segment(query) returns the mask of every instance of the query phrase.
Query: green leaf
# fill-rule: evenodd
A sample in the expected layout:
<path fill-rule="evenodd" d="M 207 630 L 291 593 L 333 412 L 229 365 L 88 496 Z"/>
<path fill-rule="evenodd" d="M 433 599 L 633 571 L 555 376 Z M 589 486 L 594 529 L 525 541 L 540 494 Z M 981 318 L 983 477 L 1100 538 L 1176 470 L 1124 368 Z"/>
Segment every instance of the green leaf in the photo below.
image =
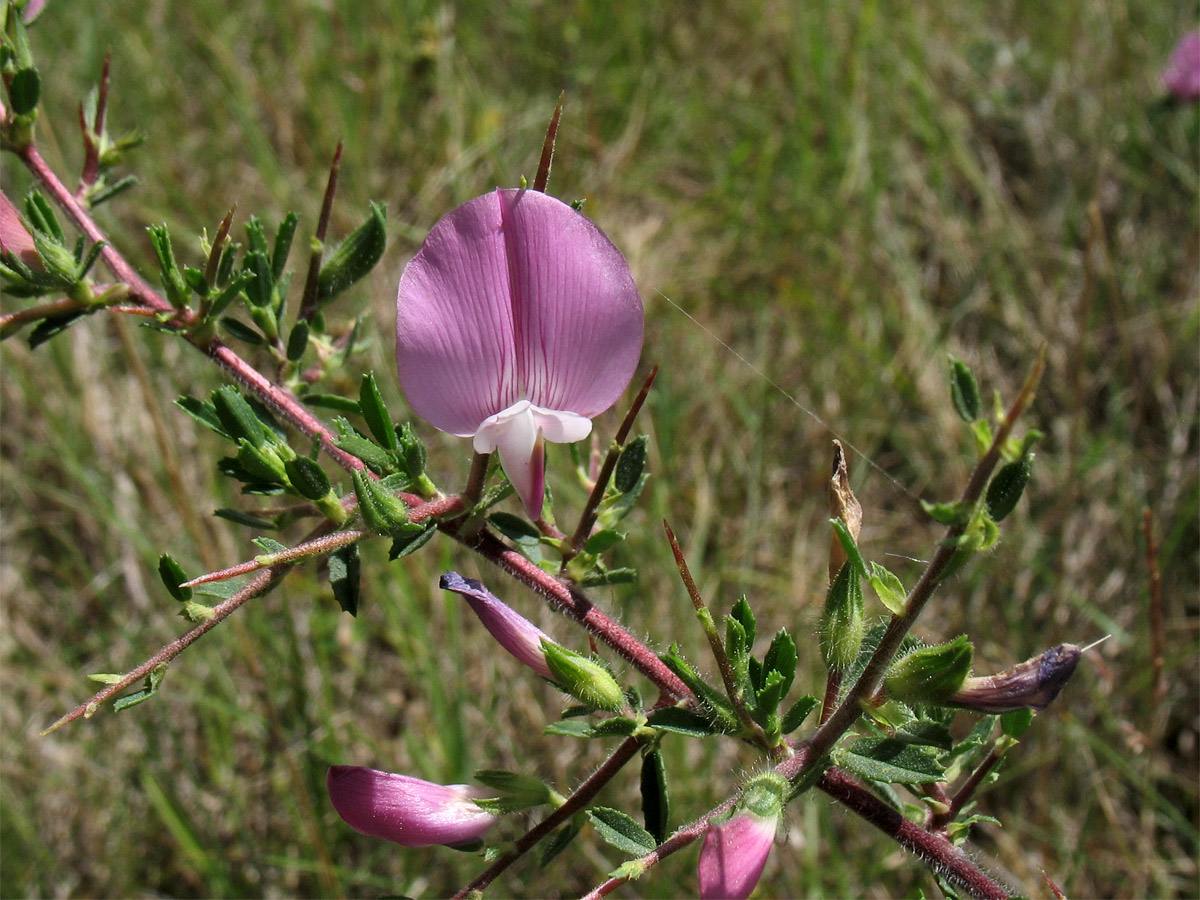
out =
<path fill-rule="evenodd" d="M 624 494 L 632 491 L 636 488 L 645 467 L 649 437 L 643 434 L 639 436 L 623 448 L 617 463 L 614 478 L 614 485 L 619 492 Z"/>
<path fill-rule="evenodd" d="M 505 512 L 495 512 L 488 517 L 488 522 L 503 535 L 518 544 L 536 544 L 540 542 L 541 535 L 536 526 L 521 517 Z"/>
<path fill-rule="evenodd" d="M 253 273 L 247 272 L 241 272 L 233 280 L 228 283 L 216 297 L 211 300 L 211 304 L 208 308 L 207 319 L 219 317 L 235 298 L 237 298 L 254 279 Z M 222 283 L 220 278 L 217 283 Z"/>
<path fill-rule="evenodd" d="M 398 449 L 398 440 L 387 409 L 372 372 L 363 375 L 360 391 L 359 403 L 363 418 L 376 442 L 387 449 L 393 451 Z"/>
<path fill-rule="evenodd" d="M 718 732 L 710 719 L 694 711 L 677 707 L 665 707 L 652 713 L 648 718 L 647 724 L 664 731 L 682 734 L 694 737 L 706 737 Z"/>
<path fill-rule="evenodd" d="M 271 305 L 272 291 L 274 283 L 271 273 L 271 267 L 270 262 L 265 251 L 253 250 L 246 253 L 243 262 L 244 269 L 255 277 L 246 284 L 246 296 L 250 306 L 265 309 Z"/>
<path fill-rule="evenodd" d="M 656 746 L 651 750 L 643 754 L 640 778 L 640 785 L 643 819 L 646 831 L 651 835 L 657 844 L 664 842 L 669 832 L 669 796 L 664 758 L 660 749 Z"/>
<path fill-rule="evenodd" d="M 411 526 L 421 529 L 410 533 L 405 532 L 394 539 L 388 554 L 389 562 L 409 555 L 417 551 L 432 539 L 437 529 L 430 523 L 427 527 Z"/>
<path fill-rule="evenodd" d="M 561 853 L 581 831 L 583 826 L 582 817 L 575 816 L 568 823 L 554 832 L 546 842 L 541 853 L 541 864 L 543 868 Z"/>
<path fill-rule="evenodd" d="M 289 212 L 282 221 L 277 232 L 271 260 L 271 269 L 273 280 L 277 282 L 282 278 L 299 219 L 295 212 Z"/>
<path fill-rule="evenodd" d="M 604 807 L 595 807 L 587 812 L 590 821 L 600 837 L 611 846 L 631 856 L 641 856 L 653 850 L 657 845 L 653 835 L 626 814 L 618 810 Z"/>
<path fill-rule="evenodd" d="M 1032 723 L 1033 717 L 1033 709 L 1023 708 L 1001 714 L 999 718 L 1003 734 L 1014 739 L 1022 736 Z"/>
<path fill-rule="evenodd" d="M 782 678 L 782 687 L 780 693 L 780 698 L 786 695 L 792 683 L 798 659 L 795 642 L 787 631 L 781 628 L 774 638 L 764 658 L 764 668 L 769 671 L 776 671 Z"/>
<path fill-rule="evenodd" d="M 875 562 L 869 562 L 870 573 L 868 579 L 872 588 L 883 604 L 889 611 L 896 615 L 902 614 L 906 606 L 907 594 L 899 578 L 889 570 Z"/>
<path fill-rule="evenodd" d="M 241 466 L 243 471 L 259 481 L 269 484 L 284 484 L 286 477 L 285 464 L 273 448 L 267 445 L 258 448 L 246 440 L 240 440 L 237 461 Z"/>
<path fill-rule="evenodd" d="M 277 530 L 277 526 L 272 521 L 231 508 L 221 508 L 214 511 L 214 515 L 235 523 L 241 525 L 260 530 Z"/>
<path fill-rule="evenodd" d="M 181 588 L 181 584 L 189 580 L 180 565 L 168 554 L 164 553 L 160 556 L 158 570 L 161 578 L 168 591 L 176 601 L 183 602 L 191 599 L 193 591 L 189 588 Z"/>
<path fill-rule="evenodd" d="M 12 111 L 17 115 L 26 115 L 33 112 L 36 108 L 40 97 L 40 77 L 36 68 L 28 67 L 20 69 L 13 74 L 9 87 L 9 95 L 12 106 Z"/>
<path fill-rule="evenodd" d="M 582 587 L 594 587 L 610 585 L 634 583 L 637 577 L 636 569 L 628 567 L 621 567 L 596 571 L 584 577 L 581 582 Z"/>
<path fill-rule="evenodd" d="M 137 692 L 122 697 L 115 701 L 113 706 L 114 712 L 119 712 L 141 703 L 153 696 L 158 690 L 167 669 L 167 664 L 163 663 L 151 670 L 144 683 L 145 687 Z"/>
<path fill-rule="evenodd" d="M 756 622 L 754 614 L 746 596 L 742 595 L 735 603 L 730 614 L 741 623 L 746 635 L 746 644 L 748 648 L 753 646 L 756 636 Z"/>
<path fill-rule="evenodd" d="M 954 744 L 953 736 L 946 724 L 928 719 L 916 719 L 906 725 L 897 732 L 897 737 L 915 745 L 924 745 L 943 751 L 950 751 Z"/>
<path fill-rule="evenodd" d="M 317 296 L 319 301 L 326 301 L 348 288 L 371 270 L 382 256 L 386 243 L 385 210 L 382 205 L 372 202 L 368 219 L 339 245 L 319 271 Z"/>
<path fill-rule="evenodd" d="M 936 782 L 944 777 L 944 771 L 933 748 L 916 745 L 894 738 L 863 738 L 853 742 L 848 748 L 834 753 L 835 763 L 867 779 L 894 784 L 915 784 Z"/>
<path fill-rule="evenodd" d="M 233 441 L 244 440 L 255 446 L 263 446 L 273 441 L 271 431 L 259 418 L 255 410 L 237 389 L 230 384 L 212 393 L 210 397 L 214 409 L 224 431 Z"/>
<path fill-rule="evenodd" d="M 324 499 L 329 493 L 331 489 L 331 484 L 329 478 L 319 464 L 312 459 L 304 456 L 298 456 L 292 459 L 285 461 L 284 465 L 286 474 L 294 490 L 302 497 L 309 500 L 315 501 Z"/>
<path fill-rule="evenodd" d="M 781 719 L 781 733 L 786 735 L 792 733 L 802 725 L 804 721 L 820 704 L 820 700 L 813 696 L 807 695 L 798 699 L 788 710 Z"/>
<path fill-rule="evenodd" d="M 161 281 L 172 305 L 179 308 L 185 305 L 189 295 L 189 289 L 178 266 L 173 251 L 168 228 L 164 225 L 149 226 L 148 230 L 152 245 L 159 262 Z"/>
<path fill-rule="evenodd" d="M 294 325 L 289 335 L 286 347 L 286 357 L 291 362 L 297 362 L 303 357 L 308 345 L 310 329 L 308 322 L 300 321 Z"/>
<path fill-rule="evenodd" d="M 334 394 L 308 394 L 301 397 L 302 402 L 309 406 L 330 409 L 341 412 L 349 413 L 357 415 L 362 412 L 359 403 L 355 400 Z"/>
<path fill-rule="evenodd" d="M 854 537 L 850 534 L 849 528 L 841 518 L 835 518 L 830 520 L 832 526 L 839 541 L 847 555 L 849 561 L 854 567 L 861 578 L 867 578 L 869 575 L 865 561 L 858 547 Z"/>
<path fill-rule="evenodd" d="M 932 503 L 921 499 L 920 503 L 924 511 L 938 523 L 946 525 L 959 524 L 966 520 L 970 513 L 970 506 L 964 506 L 961 502 L 941 503 Z"/>
<path fill-rule="evenodd" d="M 593 737 L 593 730 L 590 724 L 585 721 L 573 719 L 568 719 L 552 723 L 544 728 L 543 733 L 549 735 L 572 737 L 585 739 Z"/>
<path fill-rule="evenodd" d="M 633 734 L 642 724 L 634 718 L 623 716 L 615 716 L 597 722 L 593 727 L 593 736 L 598 737 L 627 737 Z"/>
<path fill-rule="evenodd" d="M 394 429 L 400 459 L 404 468 L 411 477 L 415 479 L 419 478 L 424 474 L 427 458 L 426 448 L 414 431 L 410 423 L 405 422 Z"/>
<path fill-rule="evenodd" d="M 25 208 L 27 217 L 35 232 L 42 232 L 57 244 L 65 245 L 65 237 L 53 208 L 47 199 L 39 191 L 34 191 L 25 198 Z"/>
<path fill-rule="evenodd" d="M 1022 495 L 1031 477 L 1034 454 L 1030 452 L 1024 454 L 1021 458 L 1000 468 L 989 484 L 986 495 L 986 504 L 989 515 L 994 522 L 1000 522 L 1011 512 Z"/>
<path fill-rule="evenodd" d="M 953 404 L 958 414 L 963 421 L 969 423 L 980 418 L 982 405 L 981 398 L 976 380 L 968 365 L 951 356 L 950 363 L 951 396 Z"/>
<path fill-rule="evenodd" d="M 260 346 L 266 343 L 265 337 L 252 327 L 231 316 L 225 316 L 220 319 L 220 324 L 229 335 L 253 346 Z"/>
<path fill-rule="evenodd" d="M 393 460 L 390 454 L 383 448 L 356 432 L 347 420 L 339 417 L 333 423 L 339 435 L 335 445 L 357 457 L 378 474 L 383 474 L 393 469 Z"/>
<path fill-rule="evenodd" d="M 83 312 L 74 312 L 61 315 L 47 317 L 40 321 L 30 333 L 27 340 L 30 348 L 35 348 L 61 333 L 84 316 Z"/>
<path fill-rule="evenodd" d="M 585 552 L 593 554 L 602 554 L 625 539 L 626 534 L 610 529 L 606 529 L 593 534 L 586 542 L 583 548 Z"/>
<path fill-rule="evenodd" d="M 261 536 L 253 539 L 252 542 L 267 554 L 275 554 L 289 549 L 286 545 L 270 537 Z"/>
<path fill-rule="evenodd" d="M 329 579 L 335 598 L 343 610 L 353 616 L 357 616 L 360 600 L 360 564 L 358 544 L 351 544 L 333 551 L 329 556 L 328 565 Z"/>

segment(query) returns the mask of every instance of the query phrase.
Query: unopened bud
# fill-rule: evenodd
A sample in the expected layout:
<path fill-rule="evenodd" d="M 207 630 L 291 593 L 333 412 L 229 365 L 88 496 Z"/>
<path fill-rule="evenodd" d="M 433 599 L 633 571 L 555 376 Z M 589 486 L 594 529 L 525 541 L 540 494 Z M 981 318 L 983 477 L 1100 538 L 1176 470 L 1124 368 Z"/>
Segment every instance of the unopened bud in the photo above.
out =
<path fill-rule="evenodd" d="M 857 656 L 863 635 L 863 598 L 859 572 L 853 564 L 842 565 L 828 592 L 824 611 L 819 624 L 819 642 L 822 655 L 828 669 L 843 672 L 849 668 Z"/>
<path fill-rule="evenodd" d="M 544 639 L 542 644 L 545 660 L 554 681 L 567 693 L 592 708 L 617 712 L 625 707 L 625 697 L 618 683 L 602 664 Z"/>
<path fill-rule="evenodd" d="M 398 536 L 408 523 L 408 507 L 388 489 L 372 478 L 363 469 L 353 473 L 353 481 L 359 510 L 367 527 L 378 534 Z"/>
<path fill-rule="evenodd" d="M 947 701 L 952 705 L 992 714 L 998 714 L 1023 709 L 1043 710 L 1051 703 L 1072 676 L 1082 652 L 1080 647 L 1073 644 L 1061 644 L 1036 657 L 991 676 L 967 678 L 960 689 Z"/>

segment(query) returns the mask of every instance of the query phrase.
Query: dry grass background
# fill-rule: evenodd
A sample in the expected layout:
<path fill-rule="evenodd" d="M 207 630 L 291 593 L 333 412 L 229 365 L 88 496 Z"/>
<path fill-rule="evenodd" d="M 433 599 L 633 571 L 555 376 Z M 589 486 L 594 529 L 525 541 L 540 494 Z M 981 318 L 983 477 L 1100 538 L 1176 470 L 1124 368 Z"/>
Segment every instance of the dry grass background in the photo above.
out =
<path fill-rule="evenodd" d="M 945 587 L 922 629 L 933 640 L 971 632 L 980 670 L 1004 667 L 1058 643 L 1110 635 L 1030 733 L 980 807 L 1006 824 L 975 831 L 980 859 L 1027 896 L 1048 896 L 1043 871 L 1076 897 L 1197 895 L 1197 449 L 1198 109 L 1163 107 L 1156 72 L 1196 11 L 1153 2 L 900 4 L 888 2 L 695 4 L 275 1 L 236 5 L 140 0 L 97 6 L 60 0 L 32 31 L 45 82 L 42 151 L 69 178 L 79 169 L 75 108 L 112 50 L 112 128 L 147 132 L 134 166 L 144 185 L 101 210 L 101 225 L 148 272 L 147 223 L 168 222 L 187 261 L 233 202 L 272 221 L 294 208 L 311 229 L 332 146 L 347 140 L 335 231 L 353 227 L 371 198 L 388 202 L 391 242 L 384 262 L 341 312 L 367 314 L 374 340 L 360 365 L 375 368 L 395 409 L 404 408 L 390 373 L 392 298 L 400 270 L 430 224 L 457 202 L 534 170 L 545 122 L 561 89 L 568 98 L 551 190 L 586 207 L 629 257 L 647 304 L 646 364 L 664 364 L 642 424 L 651 433 L 654 480 L 619 560 L 640 566 L 640 584 L 599 594 L 637 632 L 705 657 L 656 523 L 669 517 L 711 603 L 720 611 L 747 592 L 766 634 L 786 624 L 802 646 L 801 690 L 817 691 L 821 668 L 811 636 L 824 585 L 824 481 L 833 434 L 860 448 L 851 472 L 866 515 L 864 548 L 910 580 L 937 537 L 914 501 L 955 495 L 969 466 L 970 446 L 947 401 L 945 354 L 967 358 L 987 387 L 1011 397 L 1038 345 L 1048 344 L 1049 370 L 1029 423 L 1046 430 L 1033 485 L 995 551 Z M 444 895 L 480 865 L 448 850 L 404 851 L 350 833 L 327 806 L 325 766 L 350 761 L 451 782 L 478 768 L 519 767 L 570 787 L 602 757 L 602 748 L 537 736 L 561 701 L 503 657 L 435 584 L 446 567 L 485 577 L 506 599 L 565 641 L 573 632 L 500 577 L 445 543 L 389 566 L 380 547 L 367 551 L 367 602 L 355 621 L 340 613 L 313 566 L 241 612 L 176 662 L 154 701 L 41 738 L 36 733 L 89 692 L 84 673 L 128 669 L 183 629 L 154 571 L 163 549 L 197 572 L 248 557 L 252 535 L 207 514 L 238 499 L 213 471 L 220 446 L 170 405 L 175 395 L 211 391 L 222 379 L 196 352 L 124 322 L 96 317 L 32 353 L 18 338 L 0 347 L 1 591 L 0 893 L 6 896 Z M 938 893 L 927 871 L 820 796 L 799 802 L 764 878 L 761 896 L 911 896 Z M 678 822 L 704 810 L 754 763 L 733 748 L 668 744 Z M 549 873 L 518 866 L 494 895 L 571 895 L 593 886 L 617 859 L 584 839 Z M 1167 631 L 1166 697 L 1154 700 L 1141 515 L 1148 505 L 1159 536 Z M 694 891 L 694 850 L 669 861 L 626 896 L 687 896 Z M 465 475 L 465 447 L 428 431 L 433 472 L 449 490 Z M 669 296 L 766 375 L 756 374 L 666 301 Z M 4 159 L 5 192 L 26 190 L 26 174 Z M 560 509 L 579 504 L 558 461 Z M 616 805 L 636 790 L 626 778 L 607 797 Z"/>

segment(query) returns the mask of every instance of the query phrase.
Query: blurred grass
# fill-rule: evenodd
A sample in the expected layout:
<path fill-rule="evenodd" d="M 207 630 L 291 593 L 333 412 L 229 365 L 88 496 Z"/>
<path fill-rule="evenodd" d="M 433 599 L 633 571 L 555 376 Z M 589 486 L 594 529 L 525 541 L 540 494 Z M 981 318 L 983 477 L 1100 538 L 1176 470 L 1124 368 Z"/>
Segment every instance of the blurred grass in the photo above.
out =
<path fill-rule="evenodd" d="M 974 833 L 979 858 L 1027 896 L 1044 896 L 1043 871 L 1074 897 L 1197 895 L 1197 471 L 1198 109 L 1163 107 L 1156 75 L 1191 14 L 1159 3 L 746 4 L 269 2 L 237 5 L 137 0 L 100 7 L 53 2 L 32 33 L 45 80 L 42 151 L 63 175 L 79 171 L 75 108 L 112 50 L 111 129 L 147 132 L 135 166 L 144 186 L 100 210 L 101 225 L 148 272 L 147 222 L 169 222 L 181 256 L 237 202 L 240 219 L 298 209 L 311 229 L 333 146 L 346 139 L 334 230 L 345 234 L 373 199 L 387 201 L 393 239 L 384 263 L 343 312 L 367 311 L 377 337 L 363 365 L 390 372 L 392 299 L 400 269 L 430 224 L 458 201 L 534 172 L 544 126 L 560 89 L 568 98 L 550 190 L 566 199 L 588 196 L 587 210 L 628 255 L 647 303 L 646 363 L 664 364 L 642 425 L 652 433 L 654 481 L 619 560 L 641 567 L 640 585 L 599 594 L 639 634 L 679 639 L 694 660 L 706 659 L 656 523 L 670 518 L 706 596 L 719 612 L 748 592 L 765 634 L 786 625 L 800 638 L 804 689 L 818 691 L 820 662 L 807 644 L 823 592 L 826 545 L 824 485 L 833 433 L 863 451 L 850 464 L 865 511 L 864 549 L 911 581 L 937 537 L 913 502 L 955 495 L 968 472 L 970 444 L 946 400 L 945 354 L 968 359 L 987 387 L 1011 397 L 1038 345 L 1047 343 L 1050 367 L 1030 422 L 1046 431 L 1033 486 L 992 554 L 946 587 L 923 626 L 930 639 L 971 631 L 981 671 L 1006 666 L 1060 642 L 1115 636 L 1088 656 L 1063 696 L 1037 723 L 979 809 L 1006 823 Z M 356 621 L 341 614 L 312 566 L 244 610 L 177 661 L 152 702 L 41 738 L 36 733 L 90 691 L 84 673 L 127 669 L 183 629 L 153 570 L 164 548 L 195 572 L 247 557 L 250 535 L 206 514 L 238 500 L 212 471 L 220 448 L 168 402 L 222 383 L 199 355 L 124 323 L 96 318 L 32 353 L 16 339 L 0 348 L 3 659 L 0 895 L 6 896 L 159 896 L 444 895 L 480 867 L 452 850 L 402 851 L 350 832 L 330 810 L 323 789 L 325 765 L 349 761 L 452 782 L 481 767 L 530 770 L 568 789 L 602 758 L 601 748 L 536 737 L 560 699 L 519 672 L 435 586 L 448 566 L 481 577 L 559 638 L 573 632 L 499 577 L 444 543 L 390 566 L 379 547 L 367 551 L 367 603 Z M 927 872 L 843 811 L 817 798 L 796 805 L 785 842 L 768 864 L 762 896 L 896 896 L 938 892 Z M 677 822 L 703 811 L 754 763 L 731 749 L 668 742 Z M 570 895 L 593 886 L 617 859 L 585 839 L 546 874 L 523 864 L 496 885 L 495 895 Z M 1166 699 L 1154 702 L 1141 514 L 1154 512 L 1167 613 Z M 694 850 L 665 863 L 627 896 L 674 896 L 694 893 Z M 464 446 L 429 433 L 433 470 L 449 488 L 466 473 Z M 692 313 L 767 377 L 727 353 L 663 297 Z M 578 503 L 559 460 L 560 518 Z M 24 191 L 28 178 L 5 158 L 5 191 Z M 637 789 L 628 777 L 611 789 L 614 804 Z M 403 408 L 392 378 L 381 377 L 390 401 Z"/>

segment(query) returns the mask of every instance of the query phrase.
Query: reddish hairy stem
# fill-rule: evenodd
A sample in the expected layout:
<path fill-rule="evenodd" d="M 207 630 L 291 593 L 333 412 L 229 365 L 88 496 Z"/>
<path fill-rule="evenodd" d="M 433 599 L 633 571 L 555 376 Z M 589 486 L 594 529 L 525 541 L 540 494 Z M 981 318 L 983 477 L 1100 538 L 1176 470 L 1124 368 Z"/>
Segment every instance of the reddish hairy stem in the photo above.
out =
<path fill-rule="evenodd" d="M 962 849 L 954 845 L 943 835 L 929 832 L 905 818 L 897 811 L 883 803 L 844 772 L 836 768 L 830 768 L 820 778 L 817 785 L 823 792 L 837 800 L 926 862 L 933 869 L 977 898 L 984 900 L 1001 900 L 1010 896 L 1010 892 L 981 870 Z"/>
<path fill-rule="evenodd" d="M 947 824 L 953 821 L 973 796 L 988 774 L 1000 761 L 1002 757 L 993 750 L 971 774 L 950 799 L 948 804 L 949 808 L 945 813 L 935 814 L 930 817 L 928 824 L 929 829 L 935 831 L 942 831 Z"/>
<path fill-rule="evenodd" d="M 316 311 L 318 299 L 319 277 L 328 225 L 331 217 L 333 201 L 336 191 L 343 147 L 343 143 L 339 141 L 332 161 L 315 234 L 316 244 L 311 255 L 308 274 L 298 316 L 301 321 L 309 321 Z"/>
<path fill-rule="evenodd" d="M 539 192 L 545 192 L 552 164 L 557 131 L 560 121 L 563 106 L 564 92 L 560 92 L 558 101 L 547 130 L 539 163 L 539 167 L 535 177 L 532 189 Z"/>
<path fill-rule="evenodd" d="M 609 646 L 672 699 L 694 704 L 697 700 L 686 685 L 644 644 L 600 610 L 577 588 L 559 581 L 518 553 L 507 548 L 492 533 L 482 530 L 473 535 L 453 535 L 459 540 L 547 599 L 554 607 L 582 624 L 587 630 Z"/>
<path fill-rule="evenodd" d="M 252 598 L 259 596 L 275 584 L 291 568 L 291 564 L 281 564 L 263 571 L 230 597 L 212 608 L 213 616 L 179 638 L 173 641 L 115 683 L 107 686 L 42 732 L 43 736 L 79 718 L 89 718 L 99 709 L 100 705 L 144 678 L 159 666 L 169 663 L 189 646 Z"/>
<path fill-rule="evenodd" d="M 234 378 L 295 427 L 307 435 L 318 440 L 331 459 L 349 472 L 365 468 L 360 460 L 334 446 L 335 436 L 288 390 L 272 383 L 235 352 L 216 338 L 202 343 L 185 334 L 189 342 L 208 355 Z M 23 161 L 84 234 L 92 241 L 104 244 L 100 255 L 114 275 L 128 286 L 131 294 L 139 303 L 158 312 L 178 314 L 178 319 L 189 325 L 195 317 L 178 311 L 152 288 L 113 247 L 88 213 L 64 186 L 32 144 L 20 151 Z"/>

